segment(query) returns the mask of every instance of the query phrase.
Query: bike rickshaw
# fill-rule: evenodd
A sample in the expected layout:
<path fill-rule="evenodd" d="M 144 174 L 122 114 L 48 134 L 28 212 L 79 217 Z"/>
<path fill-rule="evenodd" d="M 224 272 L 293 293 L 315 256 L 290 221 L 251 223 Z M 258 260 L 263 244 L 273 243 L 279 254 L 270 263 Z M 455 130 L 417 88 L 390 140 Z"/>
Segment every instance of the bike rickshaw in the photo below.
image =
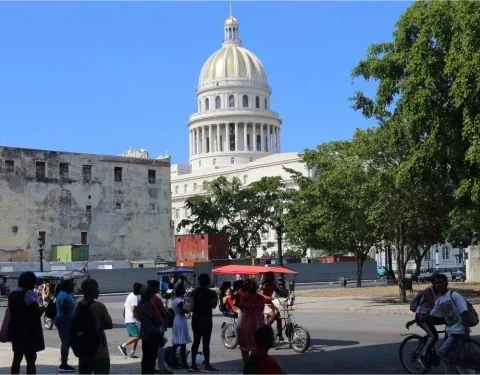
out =
<path fill-rule="evenodd" d="M 290 348 L 299 353 L 303 353 L 310 347 L 310 335 L 308 330 L 296 323 L 291 312 L 294 302 L 295 276 L 297 272 L 287 268 L 278 266 L 258 266 L 236 265 L 231 265 L 217 268 L 212 271 L 215 278 L 221 275 L 234 275 L 248 277 L 263 275 L 268 272 L 272 272 L 276 274 L 289 275 L 293 276 L 293 281 L 289 281 L 288 292 L 284 297 L 279 296 L 275 296 L 274 303 L 280 310 L 282 322 L 282 329 L 287 340 Z M 227 289 L 232 287 L 231 281 L 224 281 L 218 290 L 219 302 L 219 309 L 225 317 L 231 319 L 227 322 L 223 322 L 221 328 L 221 340 L 224 346 L 229 349 L 235 349 L 238 344 L 238 340 L 236 323 L 238 318 L 237 314 L 227 310 L 223 303 L 223 298 Z"/>
<path fill-rule="evenodd" d="M 13 288 L 12 281 L 15 280 L 15 284 L 19 283 L 18 282 L 18 278 L 20 277 L 16 276 L 6 275 L 2 274 L 1 276 L 0 274 L 0 300 L 7 300 L 10 293 Z"/>
<path fill-rule="evenodd" d="M 75 281 L 86 278 L 90 275 L 84 272 L 74 271 L 52 271 L 50 272 L 35 272 L 39 286 L 37 289 L 39 305 L 47 305 L 50 303 L 55 303 L 55 299 L 60 289 L 60 285 L 64 280 L 73 279 L 76 284 L 75 289 L 78 293 L 79 287 Z M 53 328 L 53 319 L 49 318 L 46 313 L 43 316 L 44 325 L 45 329 L 50 330 Z M 77 292 L 77 295 L 74 295 L 74 299 L 77 303 L 79 297 Z M 46 287 L 49 290 L 45 291 Z"/>
<path fill-rule="evenodd" d="M 189 268 L 181 267 L 173 267 L 175 268 L 163 269 L 156 272 L 159 278 L 160 284 L 161 296 L 166 300 L 165 306 L 167 309 L 171 307 L 171 302 L 173 298 L 174 290 L 170 287 L 171 279 L 175 274 L 182 278 L 186 291 L 186 295 L 192 291 L 194 287 L 195 283 L 195 277 L 194 270 Z"/>

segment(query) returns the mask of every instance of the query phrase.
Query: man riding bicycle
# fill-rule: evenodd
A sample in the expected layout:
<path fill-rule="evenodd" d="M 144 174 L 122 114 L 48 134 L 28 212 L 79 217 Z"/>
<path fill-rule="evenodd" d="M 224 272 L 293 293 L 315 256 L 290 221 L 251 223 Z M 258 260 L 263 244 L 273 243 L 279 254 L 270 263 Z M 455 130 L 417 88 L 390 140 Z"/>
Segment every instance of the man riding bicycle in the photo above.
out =
<path fill-rule="evenodd" d="M 280 312 L 278 308 L 273 304 L 273 297 L 274 292 L 280 292 L 279 286 L 276 282 L 275 277 L 273 272 L 268 272 L 264 274 L 264 280 L 260 290 L 260 294 L 264 296 L 265 302 L 264 314 L 268 316 L 267 324 L 271 326 L 275 320 L 277 322 L 277 326 L 278 340 L 283 343 L 285 340 L 282 333 L 282 324 Z"/>

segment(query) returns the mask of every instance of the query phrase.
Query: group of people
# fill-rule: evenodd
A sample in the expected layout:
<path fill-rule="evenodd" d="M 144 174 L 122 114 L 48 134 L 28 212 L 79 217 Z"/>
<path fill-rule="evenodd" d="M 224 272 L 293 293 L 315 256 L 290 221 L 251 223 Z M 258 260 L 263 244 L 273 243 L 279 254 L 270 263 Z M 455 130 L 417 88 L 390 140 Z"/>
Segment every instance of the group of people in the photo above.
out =
<path fill-rule="evenodd" d="M 59 372 L 75 372 L 74 368 L 68 365 L 68 357 L 71 344 L 71 326 L 74 319 L 83 318 L 80 311 L 88 311 L 91 315 L 95 325 L 95 330 L 101 339 L 97 343 L 92 353 L 88 356 L 79 357 L 78 374 L 102 374 L 109 373 L 110 363 L 108 348 L 105 331 L 113 328 L 112 320 L 104 304 L 96 301 L 99 295 L 99 287 L 96 280 L 88 278 L 81 284 L 82 299 L 76 304 L 72 296 L 74 285 L 73 280 L 65 280 L 61 286 L 61 290 L 56 299 L 56 312 L 55 322 L 61 341 L 61 364 L 58 368 Z M 27 366 L 26 370 L 27 374 L 36 374 L 37 353 L 45 349 L 45 345 L 41 317 L 48 306 L 38 302 L 38 294 L 35 290 L 37 280 L 34 272 L 25 272 L 20 275 L 17 288 L 10 293 L 8 299 L 9 320 L 8 327 L 8 340 L 12 343 L 13 359 L 11 367 L 11 374 L 19 374 L 21 361 L 25 358 Z"/>
<path fill-rule="evenodd" d="M 427 370 L 431 368 L 437 362 L 444 361 L 446 373 L 456 373 L 456 371 L 449 363 L 449 356 L 464 342 L 470 341 L 470 334 L 471 330 L 469 325 L 468 306 L 464 297 L 458 292 L 448 290 L 448 280 L 446 275 L 442 274 L 434 274 L 431 278 L 432 285 L 419 294 L 420 299 L 415 312 L 415 319 L 410 321 L 406 325 L 407 329 L 411 326 L 416 323 L 427 333 L 428 339 L 421 352 L 419 360 L 422 366 Z M 438 351 L 439 358 L 432 358 L 431 349 L 435 344 L 438 339 L 438 335 L 435 325 L 442 325 L 446 324 L 446 337 Z"/>

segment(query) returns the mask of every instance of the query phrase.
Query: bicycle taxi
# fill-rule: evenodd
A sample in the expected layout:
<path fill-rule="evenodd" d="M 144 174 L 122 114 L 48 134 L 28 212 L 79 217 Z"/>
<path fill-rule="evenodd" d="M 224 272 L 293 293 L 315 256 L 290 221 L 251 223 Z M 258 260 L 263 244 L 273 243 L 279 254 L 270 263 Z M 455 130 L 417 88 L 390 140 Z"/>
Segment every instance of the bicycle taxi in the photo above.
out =
<path fill-rule="evenodd" d="M 51 271 L 49 272 L 35 272 L 37 279 L 37 293 L 39 305 L 47 305 L 54 304 L 56 297 L 60 291 L 61 284 L 64 280 L 73 279 L 75 283 L 75 289 L 77 293 L 77 296 L 73 296 L 76 302 L 78 298 L 79 286 L 77 280 L 88 278 L 89 274 L 84 272 L 76 271 Z M 44 326 L 46 330 L 51 330 L 53 327 L 54 316 L 47 316 L 49 310 L 47 307 L 47 310 L 43 316 Z"/>
<path fill-rule="evenodd" d="M 276 295 L 274 299 L 274 303 L 279 309 L 281 313 L 282 329 L 290 347 L 296 352 L 303 353 L 310 347 L 310 335 L 307 329 L 297 324 L 294 319 L 292 312 L 295 297 L 294 294 L 296 271 L 280 266 L 258 266 L 236 265 L 231 265 L 217 268 L 212 271 L 216 281 L 223 276 L 231 275 L 238 278 L 261 277 L 268 272 L 272 272 L 276 274 L 288 275 L 294 278 L 288 282 L 288 289 L 284 296 Z M 225 317 L 229 318 L 229 322 L 223 322 L 221 329 L 221 340 L 224 346 L 229 349 L 235 349 L 238 344 L 238 337 L 236 331 L 237 314 L 227 310 L 223 302 L 226 290 L 232 287 L 232 281 L 222 281 L 221 285 L 217 290 L 219 301 L 219 309 Z M 267 321 L 267 316 L 264 320 Z"/>
<path fill-rule="evenodd" d="M 171 303 L 174 296 L 174 292 L 173 288 L 172 279 L 176 277 L 183 281 L 186 291 L 186 295 L 194 289 L 195 281 L 195 274 L 193 269 L 182 267 L 173 267 L 175 268 L 164 269 L 157 271 L 160 283 L 161 296 L 165 299 L 165 306 L 167 309 L 171 307 Z"/>

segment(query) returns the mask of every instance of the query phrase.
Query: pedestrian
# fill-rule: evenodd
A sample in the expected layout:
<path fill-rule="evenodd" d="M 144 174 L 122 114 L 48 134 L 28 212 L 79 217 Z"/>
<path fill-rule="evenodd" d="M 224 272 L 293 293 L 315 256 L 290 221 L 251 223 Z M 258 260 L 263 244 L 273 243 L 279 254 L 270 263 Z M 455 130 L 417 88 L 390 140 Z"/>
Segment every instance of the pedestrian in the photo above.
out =
<path fill-rule="evenodd" d="M 257 293 L 257 285 L 254 280 L 249 279 L 245 281 L 242 287 L 245 293 L 240 296 L 239 307 L 241 314 L 237 322 L 238 341 L 240 348 L 242 357 L 244 364 L 248 361 L 250 352 L 255 349 L 255 341 L 254 334 L 257 327 L 264 323 L 264 315 L 265 301 L 263 296 Z"/>
<path fill-rule="evenodd" d="M 78 336 L 77 326 L 84 328 L 88 324 L 92 324 L 88 337 L 96 336 L 96 339 L 91 344 L 85 343 L 80 350 L 89 354 L 79 356 L 78 374 L 109 374 L 110 368 L 110 360 L 107 339 L 104 331 L 109 330 L 113 328 L 112 320 L 105 305 L 95 300 L 99 297 L 99 287 L 96 280 L 90 278 L 83 281 L 81 285 L 81 290 L 83 294 L 83 299 L 75 306 L 74 313 L 74 317 L 72 322 L 71 339 L 72 348 L 74 351 L 79 348 L 73 344 L 77 342 L 78 338 L 81 340 L 82 335 Z"/>
<path fill-rule="evenodd" d="M 134 313 L 139 301 L 139 295 L 142 284 L 140 283 L 133 283 L 133 291 L 127 296 L 126 301 L 124 305 L 124 320 L 127 332 L 129 339 L 118 347 L 123 355 L 128 356 L 127 351 L 127 347 L 132 344 L 132 348 L 130 358 L 138 358 L 135 354 L 138 342 L 140 339 L 140 334 L 137 323 L 134 317 Z"/>
<path fill-rule="evenodd" d="M 11 367 L 11 374 L 19 374 L 21 362 L 24 356 L 27 363 L 26 374 L 36 374 L 36 366 L 37 352 L 44 351 L 45 347 L 41 317 L 45 309 L 45 306 L 39 307 L 37 296 L 33 291 L 36 284 L 36 275 L 32 272 L 28 271 L 21 274 L 18 281 L 18 288 L 12 291 L 8 297 L 8 308 L 10 312 L 9 338 L 12 343 L 13 359 Z"/>
<path fill-rule="evenodd" d="M 166 324 L 169 313 L 166 309 L 160 296 L 160 284 L 158 280 L 148 280 L 147 283 L 152 289 L 154 293 L 149 302 L 156 308 L 161 317 L 161 329 L 163 338 L 158 349 L 157 356 L 157 361 L 159 368 L 159 372 L 162 374 L 172 374 L 172 372 L 166 367 L 164 346 L 166 342 L 166 338 L 164 336 L 166 329 L 167 324 Z"/>
<path fill-rule="evenodd" d="M 256 346 L 255 349 L 250 356 L 245 366 L 243 373 L 246 374 L 283 374 L 285 373 L 274 358 L 268 355 L 268 351 L 274 346 L 274 333 L 271 325 L 263 324 L 256 328 L 254 336 Z"/>
<path fill-rule="evenodd" d="M 191 343 L 192 341 L 189 332 L 188 323 L 185 310 L 183 308 L 183 301 L 185 294 L 185 290 L 184 285 L 180 284 L 176 286 L 175 293 L 175 298 L 172 303 L 174 314 L 172 341 L 173 346 L 172 351 L 176 359 L 177 348 L 180 347 L 181 364 L 178 367 L 182 369 L 189 369 L 187 362 L 186 344 Z"/>
<path fill-rule="evenodd" d="M 193 343 L 191 349 L 192 362 L 189 370 L 192 372 L 200 371 L 196 363 L 196 358 L 201 340 L 203 343 L 203 353 L 205 360 L 204 372 L 217 372 L 219 371 L 210 364 L 210 341 L 213 327 L 212 310 L 217 307 L 218 297 L 216 293 L 209 289 L 210 281 L 209 275 L 204 273 L 198 276 L 199 287 L 194 290 L 193 295 L 192 329 L 194 337 Z"/>
<path fill-rule="evenodd" d="M 437 300 L 434 307 L 429 315 L 410 321 L 405 325 L 407 329 L 415 323 L 419 324 L 424 322 L 433 323 L 443 323 L 443 318 L 446 325 L 446 337 L 439 349 L 438 354 L 444 362 L 446 374 L 450 374 L 456 371 L 448 362 L 449 355 L 457 349 L 462 343 L 471 341 L 467 303 L 463 296 L 457 292 L 448 291 L 448 280 L 445 274 L 434 274 L 432 279 L 436 293 L 441 295 Z"/>
<path fill-rule="evenodd" d="M 61 363 L 58 368 L 58 372 L 65 373 L 75 372 L 75 368 L 69 365 L 68 364 L 68 360 L 70 345 L 70 335 L 71 323 L 75 306 L 75 302 L 72 296 L 75 288 L 75 284 L 73 279 L 66 279 L 68 280 L 63 280 L 60 286 L 60 290 L 61 290 L 56 299 L 56 314 L 54 322 L 58 332 L 61 342 Z"/>
<path fill-rule="evenodd" d="M 140 322 L 140 336 L 142 340 L 142 350 L 141 373 L 144 374 L 154 374 L 155 370 L 155 364 L 157 357 L 158 349 L 163 341 L 163 325 L 162 318 L 159 312 L 150 301 L 155 296 L 155 292 L 148 284 L 144 284 L 140 291 L 141 300 L 139 301 L 134 314 L 135 319 Z"/>

